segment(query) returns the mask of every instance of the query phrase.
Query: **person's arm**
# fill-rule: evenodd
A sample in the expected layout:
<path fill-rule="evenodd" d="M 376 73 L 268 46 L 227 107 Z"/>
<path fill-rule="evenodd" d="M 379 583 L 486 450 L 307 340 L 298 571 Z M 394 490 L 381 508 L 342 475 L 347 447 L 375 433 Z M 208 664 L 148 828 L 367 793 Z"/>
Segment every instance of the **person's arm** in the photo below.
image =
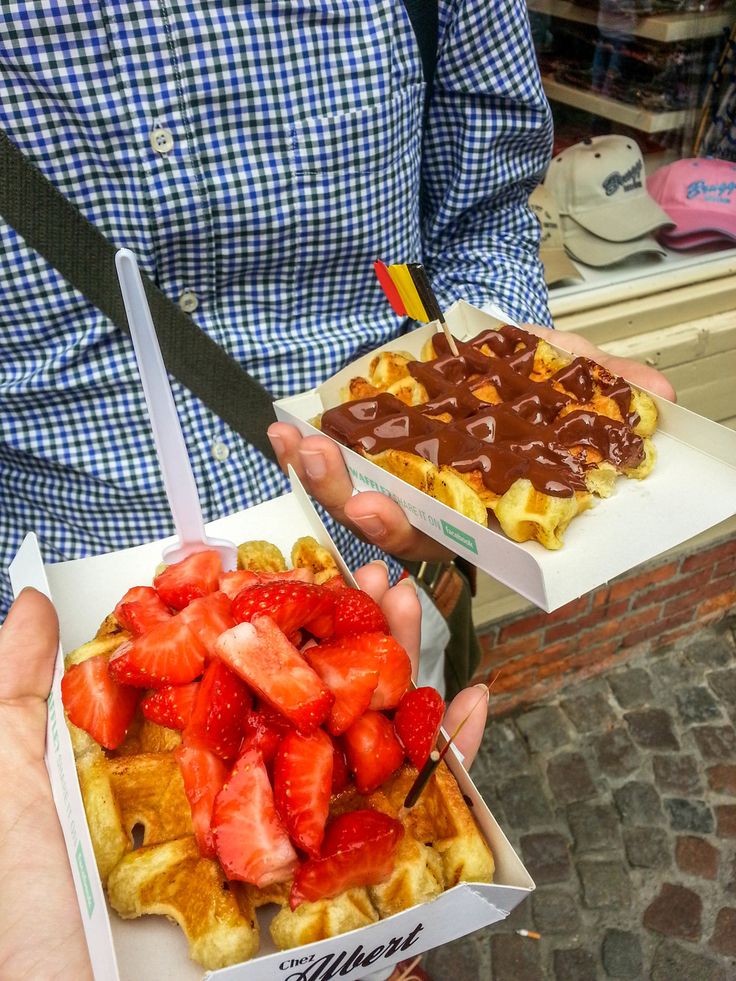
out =
<path fill-rule="evenodd" d="M 481 308 L 493 304 L 510 320 L 551 324 L 542 266 L 539 259 L 540 225 L 527 203 L 529 195 L 542 179 L 552 151 L 552 118 L 543 90 L 531 38 L 524 0 L 455 0 L 440 4 L 441 20 L 437 67 L 423 151 L 422 174 L 422 229 L 424 261 L 441 306 L 446 309 L 454 300 L 463 299 Z"/>

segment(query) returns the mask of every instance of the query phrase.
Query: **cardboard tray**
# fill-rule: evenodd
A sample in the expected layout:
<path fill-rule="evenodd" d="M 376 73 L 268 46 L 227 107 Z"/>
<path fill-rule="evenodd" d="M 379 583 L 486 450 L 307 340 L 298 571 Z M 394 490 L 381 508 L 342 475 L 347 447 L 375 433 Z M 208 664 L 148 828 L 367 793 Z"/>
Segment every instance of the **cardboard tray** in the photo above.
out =
<path fill-rule="evenodd" d="M 406 958 L 507 917 L 535 886 L 459 761 L 448 754 L 448 762 L 494 854 L 497 876 L 494 885 L 465 883 L 448 890 L 432 902 L 415 907 L 360 930 L 284 952 L 275 950 L 268 934 L 266 909 L 261 911 L 261 954 L 248 962 L 206 974 L 189 960 L 185 938 L 178 926 L 157 915 L 126 922 L 109 911 L 97 870 L 77 779 L 70 738 L 65 724 L 60 688 L 64 655 L 94 636 L 99 625 L 129 586 L 149 582 L 169 539 L 95 557 L 44 566 L 35 535 L 28 534 L 9 569 L 15 595 L 26 586 L 34 586 L 52 599 L 60 617 L 61 637 L 49 702 L 46 761 L 70 860 L 95 977 L 103 981 L 194 981 L 203 977 L 243 981 L 316 981 L 328 977 L 361 979 Z M 296 482 L 293 493 L 209 524 L 208 533 L 238 542 L 264 538 L 276 544 L 287 557 L 296 538 L 310 533 L 334 554 L 345 576 L 353 580 L 303 489 Z"/>
<path fill-rule="evenodd" d="M 660 414 L 658 430 L 654 437 L 657 458 L 653 472 L 643 481 L 619 479 L 611 498 L 596 502 L 593 508 L 575 517 L 565 533 L 563 548 L 551 552 L 537 542 L 515 543 L 494 527 L 484 528 L 338 443 L 356 491 L 379 490 L 397 501 L 412 524 L 549 613 L 620 574 L 711 527 L 736 513 L 736 432 L 653 395 Z M 275 403 L 277 418 L 296 425 L 304 435 L 319 434 L 311 422 L 324 410 L 340 403 L 340 392 L 352 377 L 366 374 L 375 351 L 342 370 L 318 388 Z M 464 341 L 503 322 L 461 300 L 450 308 L 445 317 L 455 336 Z M 381 347 L 378 351 L 407 351 L 417 357 L 426 339 L 438 329 L 428 324 Z"/>

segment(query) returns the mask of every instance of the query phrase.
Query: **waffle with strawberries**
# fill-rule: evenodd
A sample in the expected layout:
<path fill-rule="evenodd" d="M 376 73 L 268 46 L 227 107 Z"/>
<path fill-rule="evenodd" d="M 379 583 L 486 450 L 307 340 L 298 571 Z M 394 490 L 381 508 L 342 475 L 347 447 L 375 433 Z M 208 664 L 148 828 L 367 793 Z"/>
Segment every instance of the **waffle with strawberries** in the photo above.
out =
<path fill-rule="evenodd" d="M 435 333 L 418 359 L 397 351 L 382 352 L 373 359 L 367 377 L 354 377 L 343 393 L 343 403 L 325 411 L 318 422 L 321 430 L 389 472 L 486 527 L 492 514 L 507 537 L 518 542 L 536 540 L 549 549 L 559 548 L 571 519 L 590 507 L 595 497 L 609 497 L 619 476 L 641 479 L 649 474 L 655 461 L 651 436 L 657 425 L 657 409 L 652 399 L 588 358 L 564 356 L 531 333 L 509 325 L 485 331 L 467 342 L 457 340 L 458 356 L 451 354 L 445 334 Z"/>
<path fill-rule="evenodd" d="M 409 656 L 391 636 L 382 610 L 368 595 L 345 584 L 329 552 L 308 538 L 294 545 L 291 569 L 269 542 L 247 543 L 239 548 L 239 570 L 223 573 L 217 551 L 205 550 L 159 572 L 152 585 L 129 588 L 93 639 L 66 657 L 62 695 L 96 859 L 110 905 L 124 919 L 157 913 L 178 922 L 187 937 L 190 957 L 209 971 L 252 958 L 259 950 L 258 908 L 278 904 L 270 929 L 275 945 L 286 948 L 346 932 L 430 898 L 461 880 L 491 882 L 494 861 L 451 774 L 441 765 L 413 809 L 403 812 L 403 799 L 435 742 L 445 705 L 436 690 L 412 687 Z"/>

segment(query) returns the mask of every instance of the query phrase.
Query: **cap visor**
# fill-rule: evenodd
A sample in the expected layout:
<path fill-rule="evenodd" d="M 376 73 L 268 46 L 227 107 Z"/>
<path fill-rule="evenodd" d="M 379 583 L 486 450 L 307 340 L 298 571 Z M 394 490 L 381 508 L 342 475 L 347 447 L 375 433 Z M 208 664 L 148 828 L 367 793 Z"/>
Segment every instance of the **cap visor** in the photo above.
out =
<path fill-rule="evenodd" d="M 614 198 L 609 204 L 583 210 L 578 210 L 570 216 L 580 225 L 593 234 L 610 242 L 624 242 L 639 238 L 661 228 L 674 226 L 675 222 L 648 194 L 643 193 L 627 199 Z"/>
<path fill-rule="evenodd" d="M 561 222 L 565 247 L 575 260 L 589 266 L 598 267 L 609 266 L 635 255 L 645 253 L 654 253 L 663 256 L 667 254 L 652 236 L 643 236 L 627 242 L 611 242 L 594 235 L 570 219 L 563 216 Z"/>
<path fill-rule="evenodd" d="M 673 228 L 663 230 L 667 237 L 679 237 L 694 234 L 707 234 L 724 236 L 736 241 L 736 211 L 731 207 L 732 215 L 714 215 L 703 211 L 703 209 L 683 207 L 671 207 L 668 212 L 674 224 Z"/>
<path fill-rule="evenodd" d="M 568 257 L 563 248 L 552 248 L 540 250 L 540 258 L 544 268 L 544 277 L 547 284 L 551 285 L 564 280 L 572 280 L 579 281 L 584 278 L 578 269 Z"/>
<path fill-rule="evenodd" d="M 685 251 L 702 247 L 710 246 L 733 247 L 734 237 L 722 233 L 706 231 L 702 232 L 698 231 L 684 234 L 660 232 L 658 238 L 661 244 L 670 249 L 681 251 Z"/>

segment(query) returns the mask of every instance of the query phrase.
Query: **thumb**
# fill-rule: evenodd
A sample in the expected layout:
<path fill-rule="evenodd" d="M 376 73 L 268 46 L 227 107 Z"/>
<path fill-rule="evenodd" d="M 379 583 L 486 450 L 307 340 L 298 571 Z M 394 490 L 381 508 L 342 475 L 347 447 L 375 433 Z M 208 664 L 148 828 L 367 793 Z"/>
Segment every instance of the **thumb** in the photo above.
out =
<path fill-rule="evenodd" d="M 0 701 L 10 702 L 35 697 L 45 701 L 50 691 L 54 663 L 58 647 L 58 619 L 51 601 L 40 592 L 32 588 L 26 588 L 20 594 L 12 606 L 0 631 Z"/>
<path fill-rule="evenodd" d="M 463 754 L 465 768 L 469 769 L 478 750 L 483 736 L 487 718 L 488 700 L 488 688 L 484 683 L 461 690 L 449 705 L 443 721 L 443 726 L 448 735 L 452 734 L 460 723 L 467 717 L 467 721 L 463 725 L 454 742 L 455 747 Z"/>

